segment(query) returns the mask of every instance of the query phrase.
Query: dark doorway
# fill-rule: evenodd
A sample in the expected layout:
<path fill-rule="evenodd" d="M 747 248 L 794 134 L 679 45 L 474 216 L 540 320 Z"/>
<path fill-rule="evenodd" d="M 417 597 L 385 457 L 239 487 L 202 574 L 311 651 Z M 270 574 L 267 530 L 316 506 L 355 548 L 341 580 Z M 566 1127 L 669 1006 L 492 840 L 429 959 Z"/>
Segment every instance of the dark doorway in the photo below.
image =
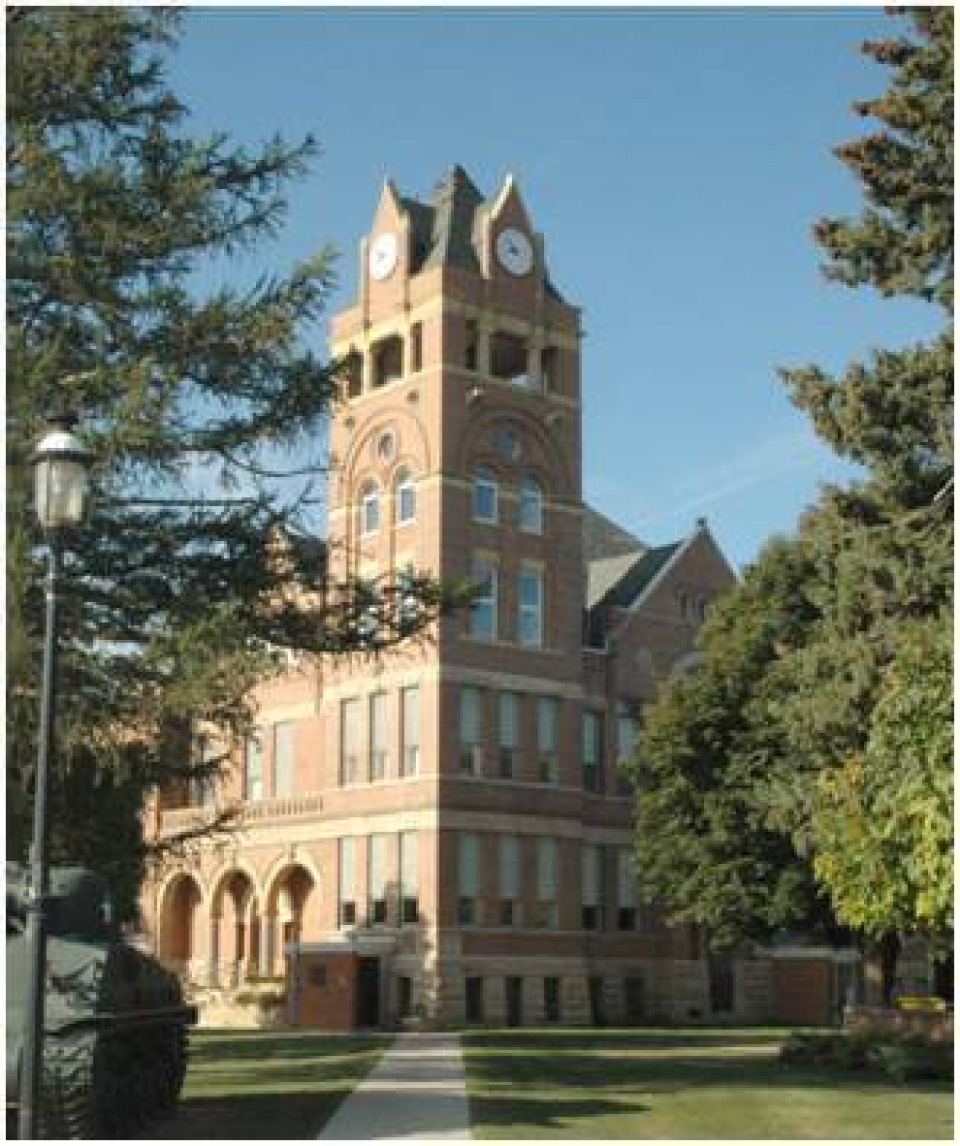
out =
<path fill-rule="evenodd" d="M 605 1026 L 605 1017 L 603 997 L 604 993 L 604 982 L 602 977 L 590 977 L 589 982 L 589 993 L 591 1021 L 594 1026 Z"/>
<path fill-rule="evenodd" d="M 544 1018 L 546 1022 L 556 1023 L 560 1022 L 561 1015 L 560 1010 L 560 979 L 556 977 L 544 977 L 543 984 Z"/>
<path fill-rule="evenodd" d="M 709 956 L 708 964 L 711 1011 L 715 1014 L 730 1014 L 734 1009 L 734 975 L 732 959 L 726 955 L 714 955 Z"/>
<path fill-rule="evenodd" d="M 412 979 L 407 976 L 401 976 L 398 981 L 399 985 L 399 1000 L 398 1004 L 399 1016 L 402 1020 L 413 1016 L 413 1002 Z"/>
<path fill-rule="evenodd" d="M 954 957 L 952 953 L 948 953 L 943 957 L 935 961 L 933 965 L 934 994 L 952 1004 L 954 1000 Z"/>
<path fill-rule="evenodd" d="M 470 976 L 465 979 L 465 1006 L 467 1023 L 478 1024 L 484 1022 L 484 1000 L 483 977 Z"/>
<path fill-rule="evenodd" d="M 378 1027 L 380 1023 L 380 978 L 379 957 L 360 957 L 358 961 L 357 980 L 357 1028 L 371 1028 Z"/>
<path fill-rule="evenodd" d="M 624 984 L 625 1006 L 625 1019 L 628 1025 L 641 1025 L 645 1018 L 645 989 L 643 977 L 635 976 L 626 976 Z"/>
<path fill-rule="evenodd" d="M 508 1027 L 518 1027 L 522 1025 L 522 1018 L 523 1006 L 522 1002 L 523 986 L 523 981 L 521 977 L 507 977 L 506 982 L 506 1019 Z"/>

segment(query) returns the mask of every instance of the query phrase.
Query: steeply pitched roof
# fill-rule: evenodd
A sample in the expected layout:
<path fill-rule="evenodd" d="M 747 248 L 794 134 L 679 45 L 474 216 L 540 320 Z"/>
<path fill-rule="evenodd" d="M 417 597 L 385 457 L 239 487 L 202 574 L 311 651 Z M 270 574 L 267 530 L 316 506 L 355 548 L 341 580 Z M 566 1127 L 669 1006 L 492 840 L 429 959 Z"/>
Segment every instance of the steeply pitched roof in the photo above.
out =
<path fill-rule="evenodd" d="M 482 219 L 492 204 L 478 190 L 463 167 L 457 164 L 440 180 L 434 190 L 429 203 L 407 196 L 400 197 L 400 203 L 410 219 L 412 236 L 411 273 L 415 274 L 426 268 L 437 266 L 456 266 L 475 273 L 480 271 L 478 253 Z M 564 300 L 546 275 L 544 285 L 547 293 L 559 301 Z"/>
<path fill-rule="evenodd" d="M 433 222 L 430 249 L 423 266 L 454 265 L 476 272 L 480 268 L 473 241 L 477 213 L 484 204 L 484 199 L 461 166 L 456 165 L 436 187 L 433 199 Z"/>
<path fill-rule="evenodd" d="M 622 555 L 595 560 L 587 563 L 586 604 L 588 610 L 601 601 L 606 595 L 629 571 L 634 564 L 643 556 L 642 552 L 635 551 Z"/>
<path fill-rule="evenodd" d="M 633 535 L 590 506 L 585 504 L 582 522 L 584 560 L 588 563 L 608 558 L 641 553 L 647 551 L 647 546 Z"/>
<path fill-rule="evenodd" d="M 641 595 L 684 544 L 683 539 L 676 542 L 650 549 L 638 558 L 611 589 L 612 603 L 621 608 L 629 608 Z"/>

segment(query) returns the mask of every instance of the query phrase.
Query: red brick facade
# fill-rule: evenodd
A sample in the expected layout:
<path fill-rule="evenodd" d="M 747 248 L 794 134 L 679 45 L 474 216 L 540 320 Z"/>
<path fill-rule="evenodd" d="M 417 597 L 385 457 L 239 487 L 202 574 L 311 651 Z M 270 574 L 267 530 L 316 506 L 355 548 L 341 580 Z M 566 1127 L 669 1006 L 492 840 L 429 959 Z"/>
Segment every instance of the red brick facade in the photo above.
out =
<path fill-rule="evenodd" d="M 296 988 L 295 1021 L 340 1029 L 357 1023 L 359 959 L 378 960 L 377 1021 L 572 1023 L 710 1019 L 711 985 L 707 962 L 687 929 L 672 930 L 636 901 L 627 873 L 632 801 L 617 768 L 619 750 L 661 680 L 688 664 L 703 613 L 734 576 L 703 522 L 676 544 L 655 551 L 632 538 L 613 549 L 584 550 L 585 530 L 599 521 L 581 502 L 580 314 L 559 297 L 548 278 L 542 244 L 510 179 L 494 200 L 483 200 L 458 168 L 429 207 L 403 199 L 388 183 L 361 251 L 359 299 L 332 321 L 332 352 L 360 364 L 332 419 L 329 524 L 333 570 L 372 576 L 410 564 L 448 579 L 495 577 L 489 608 L 441 620 L 430 640 L 372 663 L 357 659 L 290 671 L 256 690 L 264 742 L 259 780 L 240 756 L 226 791 L 247 798 L 243 830 L 225 843 L 211 843 L 191 865 L 173 865 L 145 889 L 143 905 L 159 954 L 199 981 L 223 983 L 282 973 L 290 940 L 298 940 L 311 990 Z M 741 1018 L 770 1016 L 770 964 L 735 964 L 733 1006 Z M 169 797 L 152 812 L 155 831 L 172 830 L 196 813 Z"/>

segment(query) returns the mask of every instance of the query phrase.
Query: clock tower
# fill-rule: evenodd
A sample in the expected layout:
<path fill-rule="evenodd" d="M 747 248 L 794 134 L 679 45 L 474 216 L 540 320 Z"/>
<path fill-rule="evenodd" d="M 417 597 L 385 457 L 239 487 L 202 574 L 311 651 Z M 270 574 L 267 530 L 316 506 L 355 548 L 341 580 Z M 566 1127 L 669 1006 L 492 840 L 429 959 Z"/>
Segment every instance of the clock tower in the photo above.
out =
<path fill-rule="evenodd" d="M 560 293 L 549 274 L 545 245 L 511 176 L 488 198 L 455 166 L 426 200 L 404 196 L 387 181 L 360 250 L 357 298 L 332 320 L 331 344 L 343 384 L 331 421 L 327 548 L 331 582 L 358 578 L 398 584 L 407 568 L 478 587 L 471 607 L 439 619 L 428 633 L 382 653 L 296 662 L 252 691 L 258 726 L 243 745 L 234 745 L 218 791 L 170 789 L 152 810 L 152 830 L 164 838 L 202 822 L 216 798 L 239 802 L 243 821 L 229 841 L 201 841 L 196 858 L 162 865 L 144 888 L 144 915 L 162 959 L 190 980 L 215 988 L 286 973 L 287 1022 L 338 1029 L 392 1027 L 421 1018 L 442 1025 L 688 1021 L 692 1015 L 769 1019 L 774 1013 L 770 961 L 728 965 L 705 959 L 696 930 L 668 927 L 658 912 L 640 901 L 634 872 L 633 795 L 620 763 L 633 759 L 645 709 L 661 681 L 694 663 L 697 630 L 714 598 L 735 578 L 702 519 L 686 538 L 650 547 L 582 503 L 580 313 Z"/>
<path fill-rule="evenodd" d="M 332 423 L 329 520 L 333 570 L 372 579 L 411 566 L 451 582 L 466 579 L 484 588 L 473 607 L 439 622 L 435 641 L 383 660 L 375 686 L 393 695 L 417 687 L 420 725 L 419 763 L 403 789 L 403 806 L 421 813 L 421 902 L 435 959 L 432 971 L 440 1013 L 461 1010 L 464 978 L 462 960 L 487 923 L 500 926 L 499 912 L 512 912 L 515 925 L 533 927 L 545 910 L 532 895 L 501 896 L 499 887 L 481 885 L 501 870 L 500 841 L 487 830 L 493 822 L 508 830 L 516 864 L 533 870 L 537 864 L 535 830 L 571 813 L 569 790 L 580 787 L 579 758 L 564 759 L 558 745 L 578 741 L 584 578 L 581 499 L 580 314 L 560 294 L 549 276 L 543 238 L 534 228 L 515 181 L 508 176 L 496 197 L 485 200 L 461 167 L 455 167 L 437 187 L 430 203 L 404 197 L 386 182 L 369 233 L 360 243 L 359 299 L 332 322 L 331 353 L 347 364 L 341 404 Z M 343 751 L 336 708 L 360 681 L 369 686 L 369 666 L 332 666 L 324 681 L 329 752 Z M 356 797 L 369 801 L 369 784 Z"/>

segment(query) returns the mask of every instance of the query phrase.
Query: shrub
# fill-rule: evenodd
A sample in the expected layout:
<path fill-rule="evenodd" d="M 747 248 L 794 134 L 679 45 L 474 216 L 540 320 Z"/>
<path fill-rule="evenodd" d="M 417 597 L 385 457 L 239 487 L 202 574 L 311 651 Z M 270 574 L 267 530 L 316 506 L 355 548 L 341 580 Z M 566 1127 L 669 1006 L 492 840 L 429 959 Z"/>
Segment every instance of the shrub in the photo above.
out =
<path fill-rule="evenodd" d="M 918 1080 L 951 1080 L 953 1075 L 953 1048 L 948 1044 L 936 1044 L 916 1035 L 883 1042 L 872 1049 L 871 1056 L 876 1066 L 898 1082 Z"/>
<path fill-rule="evenodd" d="M 792 1033 L 781 1048 L 780 1059 L 784 1064 L 843 1070 L 878 1069 L 898 1081 L 929 1079 L 948 1080 L 952 1078 L 953 1049 L 951 1044 L 932 1042 L 921 1035 L 902 1036 L 867 1032 L 850 1033 Z"/>

